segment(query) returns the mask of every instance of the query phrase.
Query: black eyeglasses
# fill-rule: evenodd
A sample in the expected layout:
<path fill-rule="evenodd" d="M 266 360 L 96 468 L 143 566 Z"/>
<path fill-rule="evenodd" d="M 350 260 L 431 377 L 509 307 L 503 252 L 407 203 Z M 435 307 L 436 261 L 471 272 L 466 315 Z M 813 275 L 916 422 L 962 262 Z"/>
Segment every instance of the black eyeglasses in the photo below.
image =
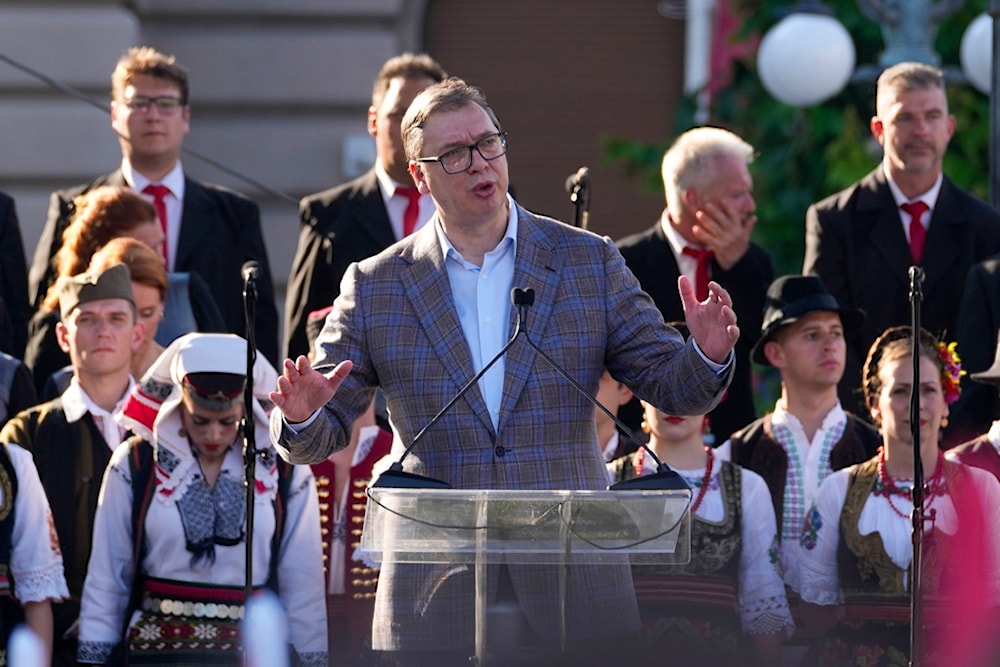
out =
<path fill-rule="evenodd" d="M 468 170 L 472 164 L 474 148 L 486 161 L 492 161 L 507 153 L 507 132 L 500 132 L 488 136 L 471 145 L 455 148 L 435 157 L 416 158 L 415 162 L 438 162 L 447 174 L 456 174 Z"/>
<path fill-rule="evenodd" d="M 151 107 L 155 106 L 159 112 L 164 115 L 171 115 L 176 113 L 185 105 L 181 97 L 171 96 L 148 97 L 144 96 L 134 96 L 123 101 L 130 110 L 137 110 L 142 113 L 148 113 Z"/>

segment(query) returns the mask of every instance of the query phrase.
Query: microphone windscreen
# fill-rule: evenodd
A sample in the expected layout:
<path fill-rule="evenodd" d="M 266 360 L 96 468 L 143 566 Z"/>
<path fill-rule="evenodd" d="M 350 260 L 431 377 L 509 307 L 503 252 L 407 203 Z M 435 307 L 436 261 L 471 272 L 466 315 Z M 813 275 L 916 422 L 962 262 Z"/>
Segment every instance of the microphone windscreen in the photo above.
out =
<path fill-rule="evenodd" d="M 244 281 L 258 279 L 260 275 L 260 264 L 255 260 L 249 260 L 242 265 L 241 271 L 241 275 Z"/>

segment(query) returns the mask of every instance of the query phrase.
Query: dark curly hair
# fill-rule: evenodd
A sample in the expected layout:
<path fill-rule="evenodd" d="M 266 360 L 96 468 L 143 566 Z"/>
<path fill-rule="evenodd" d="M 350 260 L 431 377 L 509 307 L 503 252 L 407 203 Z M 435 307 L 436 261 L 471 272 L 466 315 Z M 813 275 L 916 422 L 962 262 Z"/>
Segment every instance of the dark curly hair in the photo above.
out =
<path fill-rule="evenodd" d="M 882 387 L 879 371 L 884 363 L 911 356 L 912 348 L 912 328 L 908 326 L 897 326 L 886 329 L 874 342 L 870 348 L 863 369 L 863 391 L 866 404 L 869 409 L 874 407 Z M 920 355 L 933 361 L 942 375 L 945 371 L 943 362 L 938 350 L 938 339 L 932 334 L 922 328 L 919 331 L 919 341 Z"/>

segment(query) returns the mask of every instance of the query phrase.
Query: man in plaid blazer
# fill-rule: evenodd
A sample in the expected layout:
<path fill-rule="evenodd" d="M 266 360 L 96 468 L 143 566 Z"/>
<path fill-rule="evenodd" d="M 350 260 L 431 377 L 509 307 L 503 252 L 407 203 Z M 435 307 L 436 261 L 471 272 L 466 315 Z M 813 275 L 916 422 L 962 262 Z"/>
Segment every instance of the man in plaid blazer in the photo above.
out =
<path fill-rule="evenodd" d="M 528 212 L 509 198 L 505 135 L 481 91 L 455 78 L 423 90 L 407 111 L 402 129 L 412 176 L 421 191 L 433 194 L 437 210 L 431 224 L 376 256 L 351 266 L 316 346 L 321 354 L 312 367 L 305 357 L 286 361 L 273 399 L 272 436 L 284 456 L 294 462 L 318 461 L 347 444 L 352 423 L 381 386 L 397 436 L 395 456 L 505 344 L 518 325 L 509 298 L 512 287 L 532 288 L 536 297 L 525 321 L 527 335 L 588 390 L 595 393 L 604 368 L 641 397 L 673 415 L 706 412 L 717 404 L 732 377 L 732 350 L 739 333 L 729 294 L 713 282 L 708 298 L 699 304 L 687 277 L 679 282 L 693 341 L 687 342 L 665 322 L 610 240 Z M 519 341 L 428 431 L 404 462 L 405 471 L 437 478 L 462 489 L 603 489 L 608 481 L 596 435 L 593 406 L 523 341 Z M 373 631 L 374 649 L 404 653 L 406 664 L 462 664 L 473 643 L 474 568 L 463 564 L 384 564 L 379 582 Z M 566 600 L 568 645 L 610 646 L 620 656 L 622 644 L 607 640 L 638 629 L 638 615 L 627 562 L 609 566 L 575 565 L 569 569 Z M 516 602 L 531 641 L 557 643 L 558 570 L 552 566 L 490 566 L 488 596 Z"/>

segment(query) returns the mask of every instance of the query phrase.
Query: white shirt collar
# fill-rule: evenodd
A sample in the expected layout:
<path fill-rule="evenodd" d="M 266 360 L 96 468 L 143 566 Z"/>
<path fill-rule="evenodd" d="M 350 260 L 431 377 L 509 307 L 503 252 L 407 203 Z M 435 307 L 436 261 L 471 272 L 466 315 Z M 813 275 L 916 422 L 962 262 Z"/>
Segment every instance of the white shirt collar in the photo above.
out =
<path fill-rule="evenodd" d="M 129 375 L 129 383 L 126 390 L 111 412 L 106 411 L 95 403 L 78 382 L 78 379 L 74 376 L 71 380 L 69 385 L 61 396 L 64 413 L 68 423 L 76 423 L 88 413 L 101 419 L 101 429 L 108 446 L 113 449 L 120 443 L 122 432 L 117 423 L 115 417 L 120 411 L 126 399 L 131 393 L 134 387 L 134 379 Z"/>
<path fill-rule="evenodd" d="M 672 223 L 669 215 L 669 211 L 665 208 L 662 213 L 660 223 L 665 234 L 666 238 L 674 253 L 675 257 L 682 257 L 684 248 L 693 245 L 683 238 Z"/>
<path fill-rule="evenodd" d="M 506 239 L 511 239 L 516 253 L 518 225 L 517 207 L 511 195 L 508 192 L 507 197 L 509 211 L 508 224 L 504 235 L 494 250 L 500 247 L 505 243 Z M 462 256 L 454 247 L 446 235 L 440 222 L 439 216 L 435 213 L 431 221 L 434 226 L 443 257 L 447 258 L 452 252 L 456 258 Z"/>
<path fill-rule="evenodd" d="M 376 425 L 368 425 L 360 427 L 358 435 L 358 443 L 352 458 L 351 467 L 353 468 L 363 461 L 369 454 L 382 430 L 380 426 Z"/>
<path fill-rule="evenodd" d="M 383 196 L 383 199 L 387 201 L 396 194 L 396 187 L 403 187 L 408 188 L 416 186 L 412 179 L 404 183 L 398 182 L 393 179 L 383 167 L 380 160 L 377 160 L 374 169 L 378 184 Z"/>
<path fill-rule="evenodd" d="M 772 423 L 788 427 L 796 437 L 805 437 L 804 429 L 798 417 L 784 409 L 780 399 L 775 405 L 772 415 Z M 825 431 L 845 421 L 847 416 L 838 400 L 834 407 L 825 416 L 816 436 Z"/>
<path fill-rule="evenodd" d="M 618 447 L 620 440 L 620 435 L 616 428 L 612 434 L 608 441 L 603 445 L 603 455 L 605 462 L 609 462 L 613 459 Z"/>
<path fill-rule="evenodd" d="M 883 162 L 882 167 L 886 177 L 889 188 L 891 192 L 897 208 L 906 203 L 919 200 L 926 204 L 929 209 L 929 213 L 933 211 L 943 180 L 943 172 L 939 174 L 934 184 L 929 190 L 922 194 L 911 199 L 906 197 L 888 173 Z M 924 219 L 929 221 L 929 217 Z"/>
<path fill-rule="evenodd" d="M 159 183 L 165 185 L 177 199 L 183 201 L 184 193 L 184 175 L 182 165 L 179 160 L 170 172 L 169 171 Z M 125 179 L 132 189 L 138 192 L 142 192 L 146 186 L 154 182 L 133 168 L 127 160 L 123 160 L 121 169 Z"/>

